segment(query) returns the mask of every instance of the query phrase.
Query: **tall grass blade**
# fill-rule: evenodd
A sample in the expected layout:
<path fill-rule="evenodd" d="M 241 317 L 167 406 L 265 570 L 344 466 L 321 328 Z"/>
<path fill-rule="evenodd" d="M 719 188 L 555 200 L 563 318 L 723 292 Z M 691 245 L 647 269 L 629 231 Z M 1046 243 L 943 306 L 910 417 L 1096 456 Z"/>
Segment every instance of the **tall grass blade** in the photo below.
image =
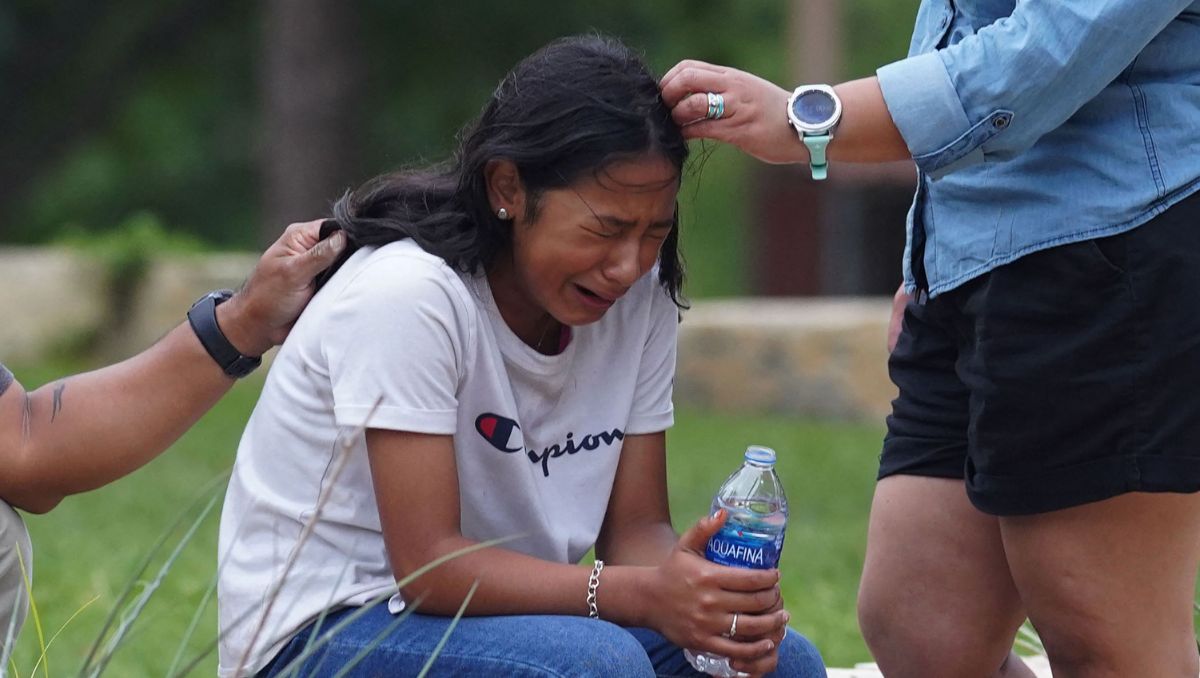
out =
<path fill-rule="evenodd" d="M 298 559 L 300 551 L 310 538 L 323 513 L 338 479 L 348 463 L 357 438 L 363 434 L 382 402 L 381 397 L 373 404 L 362 425 L 348 435 L 344 432 L 340 433 L 335 444 L 339 448 L 331 469 L 322 482 L 315 506 L 305 522 L 278 577 L 267 594 L 265 603 L 244 650 L 233 671 L 234 676 L 241 676 L 245 668 L 285 584 Z M 519 535 L 474 544 L 433 560 L 401 580 L 385 595 L 372 602 L 376 604 L 389 597 L 412 580 L 454 557 L 500 544 L 519 537 Z M 185 667 L 184 676 L 217 647 L 224 636 L 222 632 L 207 649 Z M 305 651 L 283 670 L 292 670 L 293 664 L 297 668 L 324 642 L 318 641 L 308 645 Z M 371 605 L 367 605 L 345 619 L 329 632 L 324 641 L 334 636 L 334 630 L 339 629 Z"/>
<path fill-rule="evenodd" d="M 217 648 L 220 638 L 216 638 L 196 657 L 182 670 L 178 670 L 177 664 L 181 659 L 180 655 L 186 652 L 192 629 L 189 628 L 189 637 L 184 639 L 177 651 L 177 656 L 170 671 L 165 675 L 169 678 L 178 678 L 190 674 L 198 665 L 202 661 Z M 210 591 L 215 591 L 219 583 L 220 574 L 233 554 L 231 549 L 218 564 L 217 570 L 210 583 Z M 201 609 L 194 614 L 192 624 L 196 624 L 203 613 L 206 602 L 203 602 Z M 241 536 L 245 523 L 239 525 L 233 536 L 235 541 Z M 237 619 L 238 623 L 247 619 L 250 613 L 247 612 Z M 226 477 L 232 472 L 232 468 L 224 470 Z"/>
<path fill-rule="evenodd" d="M 331 588 L 329 597 L 325 605 L 313 623 L 312 630 L 306 640 L 305 647 L 301 654 L 306 653 L 310 650 L 313 643 L 320 635 L 321 630 L 329 613 L 335 605 L 334 596 L 344 580 L 351 564 L 350 560 L 346 559 L 337 579 Z"/>
<path fill-rule="evenodd" d="M 179 541 L 170 555 L 160 568 L 154 578 L 134 601 L 129 611 L 122 615 L 120 624 L 106 645 L 104 653 L 89 673 L 89 678 L 98 678 L 102 673 L 152 596 L 158 589 L 185 548 L 191 541 L 200 526 L 215 506 L 219 496 L 214 494 L 210 499 L 198 517 L 194 519 L 186 533 Z"/>
<path fill-rule="evenodd" d="M 205 647 L 171 678 L 176 678 L 189 675 L 193 671 L 210 655 L 217 650 L 219 644 L 229 630 L 220 633 L 205 645 Z M 234 620 L 234 624 L 238 624 L 248 619 L 254 610 L 248 610 Z"/>
<path fill-rule="evenodd" d="M 376 605 L 384 604 L 386 596 L 379 600 L 373 601 L 373 604 L 359 608 L 341 620 L 316 642 L 312 645 L 313 651 L 308 655 L 310 656 L 317 650 L 327 645 L 344 628 L 368 612 Z M 419 600 L 406 607 L 389 626 L 393 628 L 416 611 L 423 600 Z M 329 656 L 328 652 L 324 652 L 310 672 L 310 675 L 321 675 L 321 670 Z M 289 662 L 289 672 L 298 675 L 299 670 L 303 667 L 303 662 Z M 370 644 L 372 650 L 382 641 L 382 637 Z"/>
<path fill-rule="evenodd" d="M 282 570 L 267 596 L 265 605 L 234 671 L 234 675 L 241 675 L 251 653 L 255 647 L 277 599 L 299 556 L 300 551 L 310 538 L 328 502 L 339 477 L 349 461 L 357 437 L 364 434 L 369 423 L 383 401 L 381 396 L 374 403 L 364 419 L 364 425 L 354 429 L 352 435 L 345 435 L 340 431 L 334 444 L 338 446 L 332 469 L 326 478 L 322 479 L 316 503 L 311 514 L 305 522 L 297 539 L 290 552 Z"/>
<path fill-rule="evenodd" d="M 214 573 L 204 594 L 190 621 L 166 675 L 171 676 L 176 676 L 176 670 L 182 661 L 188 645 L 211 599 L 215 593 L 219 577 L 219 573 Z"/>
<path fill-rule="evenodd" d="M 30 617 L 33 621 L 37 636 L 40 650 L 43 657 L 45 656 L 46 648 L 43 629 L 41 623 L 40 616 L 32 590 L 32 582 L 21 549 L 16 547 L 15 552 L 17 556 L 20 569 L 25 588 L 29 594 Z M 48 660 L 42 664 L 43 670 L 43 674 L 45 678 L 49 678 Z"/>
<path fill-rule="evenodd" d="M 123 591 L 118 597 L 91 647 L 79 672 L 79 676 L 89 675 L 89 670 L 104 642 L 105 638 L 120 614 L 120 610 L 124 607 L 138 585 L 141 578 L 150 567 L 154 559 L 170 538 L 196 509 L 201 505 L 203 497 L 228 478 L 228 470 L 207 483 L 196 500 L 178 515 L 174 522 L 160 537 L 143 559 Z"/>
<path fill-rule="evenodd" d="M 385 640 L 392 634 L 407 617 L 410 613 L 399 615 L 388 624 L 363 648 L 343 666 L 334 676 L 334 678 L 343 678 L 351 670 L 365 659 Z"/>
<path fill-rule="evenodd" d="M 46 653 L 53 645 L 55 641 L 62 632 L 80 614 L 99 599 L 99 594 L 86 602 L 71 615 L 55 632 L 47 643 L 45 649 L 31 671 L 31 674 L 36 673 L 38 667 L 46 658 Z"/>
<path fill-rule="evenodd" d="M 436 567 L 452 559 L 480 550 L 496 546 L 520 537 L 520 534 L 481 542 L 438 557 L 397 581 L 396 588 L 365 603 L 352 613 L 340 620 L 316 641 L 308 644 L 303 652 L 282 668 L 279 674 L 280 678 L 288 678 L 296 674 L 307 660 L 335 637 L 338 632 L 363 615 L 372 607 L 390 598 L 393 593 L 414 581 L 419 577 Z M 400 616 L 405 617 L 412 613 L 419 604 L 420 600 L 411 602 Z"/>
<path fill-rule="evenodd" d="M 221 641 L 230 630 L 227 629 L 216 636 L 195 656 L 181 669 L 174 673 L 167 674 L 171 678 L 181 678 L 190 674 L 209 656 L 216 651 Z M 252 610 L 247 610 L 234 620 L 234 626 L 248 619 L 255 612 Z M 220 569 L 224 567 L 224 562 L 218 566 L 218 577 Z M 391 596 L 390 590 L 384 597 Z"/>
<path fill-rule="evenodd" d="M 349 559 L 344 559 L 343 564 L 330 589 L 326 602 L 314 623 L 314 633 L 323 625 L 325 618 L 336 606 L 335 597 L 342 584 L 346 579 L 347 574 L 354 563 Z M 298 582 L 298 586 L 311 586 L 321 574 L 313 571 L 304 582 Z M 294 598 L 283 612 L 285 616 L 291 612 L 299 601 Z M 357 545 L 357 538 L 348 549 L 352 553 Z M 329 586 L 328 581 L 322 577 L 320 585 Z M 311 634 L 308 643 L 312 642 Z"/>
<path fill-rule="evenodd" d="M 480 581 L 477 578 L 472 584 L 463 601 L 446 630 L 433 650 L 430 657 L 416 678 L 425 678 L 443 649 L 451 634 L 458 624 L 477 589 Z"/>
<path fill-rule="evenodd" d="M 392 590 L 371 598 L 360 607 L 337 622 L 327 632 L 314 642 L 308 643 L 303 651 L 280 669 L 277 675 L 281 678 L 291 678 L 296 675 L 306 661 L 329 642 L 340 631 L 363 615 L 376 605 L 381 604 L 393 595 Z M 408 610 L 402 615 L 407 617 Z"/>
<path fill-rule="evenodd" d="M 19 678 L 19 673 L 12 658 L 16 633 L 17 620 L 22 601 L 20 595 L 14 595 L 12 608 L 5 639 L 0 658 L 0 678 L 5 678 L 5 665 L 11 665 L 13 669 L 15 678 Z M 24 577 L 21 584 L 26 587 L 27 597 L 32 597 L 32 593 Z M 14 550 L 19 551 L 20 547 L 19 543 L 14 541 Z"/>
<path fill-rule="evenodd" d="M 301 533 L 291 551 L 279 578 L 268 595 L 266 608 L 262 612 L 253 632 L 251 640 L 239 661 L 233 675 L 241 675 L 250 652 L 253 648 L 271 610 L 303 544 L 309 539 L 323 509 L 329 500 L 329 495 L 335 480 L 340 474 L 353 448 L 352 438 L 362 434 L 366 429 L 366 425 L 355 430 L 350 437 L 345 437 L 340 433 L 335 444 L 339 447 L 335 464 L 328 477 L 328 484 L 323 483 L 313 512 L 302 528 Z M 186 676 L 207 657 L 215 651 L 229 629 L 215 638 L 177 674 L 169 674 L 175 676 Z M 369 421 L 383 399 L 378 399 L 366 417 Z M 235 625 L 247 620 L 252 610 L 245 613 L 235 620 Z M 241 525 L 237 531 L 240 535 Z M 219 581 L 220 567 L 217 576 Z"/>

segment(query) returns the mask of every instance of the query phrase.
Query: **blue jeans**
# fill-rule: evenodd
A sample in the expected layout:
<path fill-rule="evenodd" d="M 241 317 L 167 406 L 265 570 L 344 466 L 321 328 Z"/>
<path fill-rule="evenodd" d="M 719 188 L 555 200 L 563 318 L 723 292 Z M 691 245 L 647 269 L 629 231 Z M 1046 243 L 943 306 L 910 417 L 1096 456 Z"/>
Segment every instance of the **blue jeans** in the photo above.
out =
<path fill-rule="evenodd" d="M 433 663 L 429 676 L 578 677 L 697 676 L 679 649 L 656 632 L 643 628 L 624 628 L 608 622 L 573 616 L 530 615 L 461 618 Z M 378 643 L 347 675 L 359 677 L 417 676 L 448 627 L 452 618 L 413 613 L 397 624 L 384 604 L 376 605 L 338 631 L 329 641 L 305 660 L 295 676 L 307 678 L 335 675 L 365 648 Z M 827 676 L 817 648 L 790 628 L 780 649 L 778 668 L 771 676 L 794 678 L 814 678 Z M 315 623 L 299 632 L 258 676 L 267 677 L 282 675 L 286 667 L 303 652 L 314 632 Z M 317 640 L 359 608 L 348 608 L 327 615 L 316 632 Z"/>

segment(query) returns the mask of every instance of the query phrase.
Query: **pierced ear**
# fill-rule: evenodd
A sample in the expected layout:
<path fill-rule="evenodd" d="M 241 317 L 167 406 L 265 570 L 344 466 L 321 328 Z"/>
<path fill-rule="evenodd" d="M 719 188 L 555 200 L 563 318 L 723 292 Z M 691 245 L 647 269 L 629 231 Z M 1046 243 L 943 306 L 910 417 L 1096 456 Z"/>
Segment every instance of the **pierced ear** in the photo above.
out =
<path fill-rule="evenodd" d="M 525 191 L 515 164 L 511 161 L 506 159 L 494 159 L 487 162 L 484 169 L 484 176 L 491 210 L 493 214 L 499 214 L 502 209 L 505 215 L 499 218 L 506 219 L 511 219 L 524 213 Z"/>

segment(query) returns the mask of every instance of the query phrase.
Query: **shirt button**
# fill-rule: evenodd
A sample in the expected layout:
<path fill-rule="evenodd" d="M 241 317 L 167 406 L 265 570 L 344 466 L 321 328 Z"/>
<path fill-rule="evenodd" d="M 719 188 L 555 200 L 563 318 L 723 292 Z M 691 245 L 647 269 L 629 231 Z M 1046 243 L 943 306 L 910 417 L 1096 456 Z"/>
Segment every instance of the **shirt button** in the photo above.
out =
<path fill-rule="evenodd" d="M 993 120 L 993 124 L 994 128 L 999 130 L 1007 127 L 1010 121 L 1008 117 L 1003 115 L 997 117 Z"/>

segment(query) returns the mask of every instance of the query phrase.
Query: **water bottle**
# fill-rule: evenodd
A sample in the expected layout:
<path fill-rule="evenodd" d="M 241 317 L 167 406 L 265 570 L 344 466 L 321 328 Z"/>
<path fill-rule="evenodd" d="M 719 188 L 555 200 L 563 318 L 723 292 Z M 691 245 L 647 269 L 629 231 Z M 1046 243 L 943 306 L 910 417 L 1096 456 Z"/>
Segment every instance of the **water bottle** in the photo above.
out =
<path fill-rule="evenodd" d="M 706 558 L 712 562 L 729 566 L 759 569 L 777 568 L 782 549 L 788 514 L 787 500 L 780 480 L 774 469 L 776 454 L 774 450 L 760 446 L 751 446 L 745 451 L 743 465 L 724 482 L 713 498 L 710 515 L 723 508 L 728 514 L 723 527 L 709 541 L 706 547 Z M 726 657 L 704 652 L 695 652 L 685 649 L 684 655 L 696 670 L 722 678 L 733 678 L 742 674 L 732 669 Z"/>

